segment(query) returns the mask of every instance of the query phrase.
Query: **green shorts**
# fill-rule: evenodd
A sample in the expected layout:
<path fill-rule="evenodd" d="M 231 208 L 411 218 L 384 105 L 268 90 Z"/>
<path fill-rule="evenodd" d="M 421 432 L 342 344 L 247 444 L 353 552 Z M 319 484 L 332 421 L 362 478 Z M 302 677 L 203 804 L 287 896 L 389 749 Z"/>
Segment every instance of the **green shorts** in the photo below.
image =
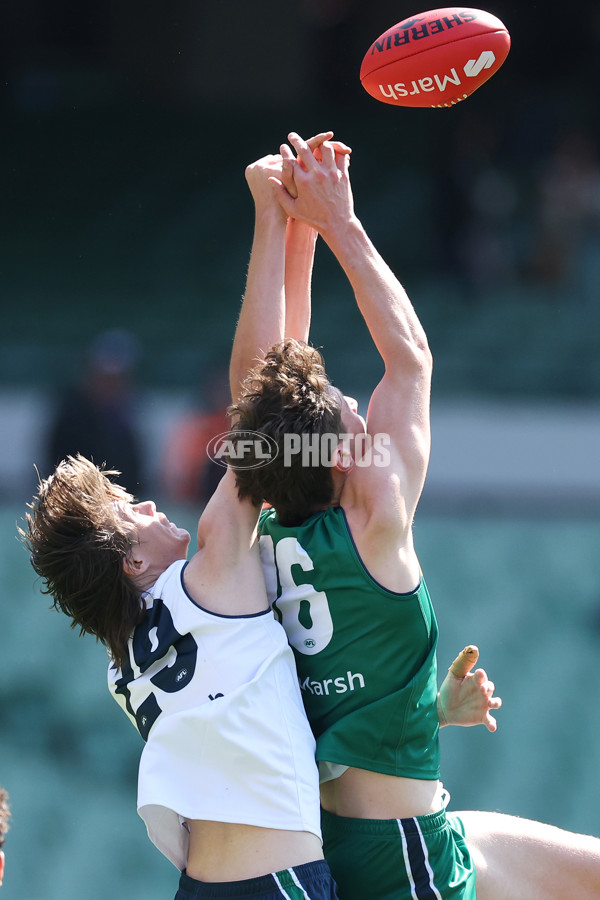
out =
<path fill-rule="evenodd" d="M 456 900 L 475 900 L 475 868 L 465 842 L 464 827 L 459 817 L 446 814 L 445 810 L 417 818 L 379 820 L 339 817 L 322 810 L 322 824 L 325 856 L 337 885 L 340 900 Z"/>

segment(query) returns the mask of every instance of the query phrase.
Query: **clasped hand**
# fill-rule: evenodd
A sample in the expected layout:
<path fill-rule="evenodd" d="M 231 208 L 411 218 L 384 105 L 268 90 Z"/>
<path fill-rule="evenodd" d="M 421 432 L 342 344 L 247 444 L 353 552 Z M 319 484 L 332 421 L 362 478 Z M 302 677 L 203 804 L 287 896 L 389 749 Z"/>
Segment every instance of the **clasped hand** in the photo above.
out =
<path fill-rule="evenodd" d="M 341 142 L 332 140 L 333 131 L 319 133 L 306 142 L 295 133 L 290 134 L 289 139 L 296 153 L 286 144 L 281 145 L 279 154 L 270 154 L 247 166 L 245 174 L 258 214 L 266 210 L 278 209 L 283 219 L 289 218 L 304 222 L 321 231 L 326 230 L 331 221 L 336 218 L 347 221 L 353 212 L 353 203 L 348 174 L 349 160 L 351 149 Z"/>

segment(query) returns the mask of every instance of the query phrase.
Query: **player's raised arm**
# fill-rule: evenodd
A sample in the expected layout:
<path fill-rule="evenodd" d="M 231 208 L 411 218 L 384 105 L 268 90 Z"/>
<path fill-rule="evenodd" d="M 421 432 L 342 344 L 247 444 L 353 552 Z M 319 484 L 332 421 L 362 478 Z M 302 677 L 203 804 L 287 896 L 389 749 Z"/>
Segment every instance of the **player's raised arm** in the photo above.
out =
<path fill-rule="evenodd" d="M 311 287 L 315 248 L 318 232 L 308 224 L 289 218 L 286 231 L 285 278 L 285 337 L 307 342 L 309 337 L 311 317 Z"/>
<path fill-rule="evenodd" d="M 281 155 L 267 155 L 246 168 L 246 178 L 255 204 L 255 228 L 243 302 L 234 340 L 230 366 L 230 384 L 234 403 L 239 397 L 239 386 L 249 370 L 261 360 L 269 349 L 285 337 L 307 339 L 310 322 L 310 286 L 316 237 L 316 231 L 303 221 L 288 221 L 288 214 L 278 201 L 272 180 L 287 197 L 295 193 L 292 168 L 293 162 L 291 151 L 286 147 Z M 332 137 L 332 132 L 323 132 L 311 138 L 307 144 L 308 152 L 319 154 L 320 146 Z M 351 150 L 339 142 L 332 145 L 338 155 L 348 154 Z"/>
<path fill-rule="evenodd" d="M 385 365 L 385 374 L 372 396 L 367 419 L 369 434 L 384 433 L 390 437 L 391 464 L 387 469 L 371 467 L 360 472 L 361 492 L 366 502 L 378 507 L 382 525 L 386 505 L 391 509 L 394 527 L 406 528 L 410 522 L 423 486 L 429 455 L 429 399 L 432 363 L 426 335 L 403 287 L 376 249 L 356 215 L 348 172 L 348 158 L 336 156 L 327 144 L 323 145 L 322 161 L 315 160 L 306 143 L 294 133 L 289 138 L 298 155 L 299 162 L 293 171 L 299 197 L 292 199 L 280 192 L 280 201 L 289 215 L 310 223 L 317 229 L 340 263 L 352 287 L 359 307 Z M 390 489 L 390 476 L 400 476 L 403 514 L 397 516 L 398 500 Z"/>
<path fill-rule="evenodd" d="M 285 239 L 287 215 L 275 199 L 272 187 L 268 180 L 270 176 L 281 176 L 281 155 L 269 155 L 246 167 L 246 178 L 254 200 L 255 212 L 255 222 L 252 249 L 248 268 L 244 298 L 236 330 L 230 363 L 230 385 L 234 402 L 238 399 L 240 385 L 249 370 L 259 362 L 272 345 L 281 341 L 284 335 L 285 319 L 284 281 L 285 277 Z"/>
<path fill-rule="evenodd" d="M 198 523 L 197 536 L 199 553 L 190 559 L 188 576 L 193 582 L 197 577 L 199 592 L 206 577 L 207 568 L 211 573 L 234 571 L 235 567 L 244 563 L 245 558 L 255 543 L 260 505 L 255 505 L 249 500 L 239 501 L 235 480 L 235 472 L 229 467 L 206 506 Z"/>
<path fill-rule="evenodd" d="M 293 217 L 288 217 L 286 233 L 285 285 L 285 337 L 307 342 L 309 338 L 311 314 L 311 286 L 315 249 L 318 232 L 311 224 Z M 307 145 L 319 162 L 322 158 L 323 146 L 326 141 L 337 156 L 349 156 L 351 148 L 339 141 L 333 139 L 333 131 L 319 133 L 308 140 Z M 281 148 L 282 162 L 282 183 L 291 197 L 295 198 L 297 194 L 294 178 L 294 157 L 288 145 L 284 144 Z"/>

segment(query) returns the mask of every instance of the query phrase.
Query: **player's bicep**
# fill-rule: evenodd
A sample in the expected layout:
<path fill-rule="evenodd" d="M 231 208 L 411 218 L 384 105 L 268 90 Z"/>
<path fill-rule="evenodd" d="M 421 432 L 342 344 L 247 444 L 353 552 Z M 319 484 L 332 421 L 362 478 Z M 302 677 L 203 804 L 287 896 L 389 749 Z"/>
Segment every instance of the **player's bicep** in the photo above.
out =
<path fill-rule="evenodd" d="M 424 484 L 429 460 L 430 440 L 429 409 L 429 385 L 426 378 L 411 378 L 407 384 L 400 378 L 392 379 L 386 374 L 373 393 L 367 415 L 367 430 L 373 446 L 372 458 L 363 464 L 358 460 L 351 475 L 354 497 L 366 515 L 367 529 L 379 540 L 386 534 L 400 536 L 409 530 Z"/>
<path fill-rule="evenodd" d="M 426 473 L 429 460 L 431 439 L 430 426 L 430 374 L 426 371 L 417 370 L 410 378 L 393 377 L 386 373 L 372 394 L 367 414 L 367 430 L 370 435 L 382 435 L 379 441 L 385 440 L 389 449 L 390 467 L 397 468 L 404 479 L 412 480 L 422 485 Z"/>

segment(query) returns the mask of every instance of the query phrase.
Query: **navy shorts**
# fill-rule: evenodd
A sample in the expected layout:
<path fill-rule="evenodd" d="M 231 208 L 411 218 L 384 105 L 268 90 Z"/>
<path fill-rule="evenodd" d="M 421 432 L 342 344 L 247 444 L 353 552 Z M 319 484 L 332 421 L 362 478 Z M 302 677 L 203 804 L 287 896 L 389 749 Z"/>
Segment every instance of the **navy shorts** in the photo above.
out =
<path fill-rule="evenodd" d="M 289 900 L 338 900 L 335 884 L 326 861 L 318 860 L 306 864 L 255 878 L 233 882 L 205 883 L 192 878 L 183 872 L 180 877 L 179 889 L 174 900 L 233 900 Z"/>

